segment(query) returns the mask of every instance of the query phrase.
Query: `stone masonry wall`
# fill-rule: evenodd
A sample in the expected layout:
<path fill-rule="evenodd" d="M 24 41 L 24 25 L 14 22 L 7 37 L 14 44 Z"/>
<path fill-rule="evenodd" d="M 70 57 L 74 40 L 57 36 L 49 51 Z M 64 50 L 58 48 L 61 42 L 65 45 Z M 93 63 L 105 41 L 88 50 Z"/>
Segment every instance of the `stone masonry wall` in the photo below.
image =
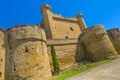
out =
<path fill-rule="evenodd" d="M 41 11 L 43 15 L 43 19 L 40 25 L 21 25 L 15 26 L 10 28 L 5 31 L 0 28 L 0 77 L 1 77 L 5 80 L 51 80 L 52 74 L 51 75 L 51 70 L 53 70 L 53 65 L 51 53 L 51 45 L 53 45 L 57 54 L 58 61 L 60 66 L 60 69 L 63 70 L 65 69 L 73 66 L 78 62 L 85 59 L 86 58 L 85 53 L 85 52 L 81 43 L 85 43 L 85 45 L 92 61 L 97 61 L 112 57 L 114 57 L 118 56 L 118 52 L 120 55 L 120 31 L 117 29 L 113 29 L 108 31 L 108 34 L 102 25 L 98 25 L 92 26 L 93 27 L 87 29 L 87 27 L 84 21 L 82 14 L 78 14 L 77 16 L 70 18 L 65 18 L 60 15 L 56 14 L 53 13 L 51 8 L 49 5 L 45 4 L 45 5 L 41 6 Z M 47 36 L 47 41 L 46 39 Z"/>
<path fill-rule="evenodd" d="M 112 29 L 107 31 L 108 33 L 108 35 L 114 46 L 119 55 L 120 55 L 120 30 L 118 29 Z"/>
<path fill-rule="evenodd" d="M 81 34 L 81 28 L 83 31 L 86 27 L 86 25 L 83 19 L 81 14 L 76 16 L 77 17 L 69 18 L 65 18 L 60 15 L 56 14 L 53 13 L 51 7 L 48 5 L 46 4 L 41 6 L 41 11 L 43 15 L 43 19 L 41 25 L 41 27 L 45 30 L 47 38 L 48 39 L 63 39 L 74 38 L 78 38 L 79 34 Z"/>
<path fill-rule="evenodd" d="M 5 70 L 4 66 L 5 68 L 5 54 L 4 41 L 4 30 L 0 28 L 0 78 L 1 76 L 3 80 L 4 80 L 4 76 L 6 76 L 4 74 Z"/>
<path fill-rule="evenodd" d="M 21 26 L 16 26 L 11 28 L 7 30 L 5 34 L 6 40 L 6 75 L 6 80 L 45 80 L 43 79 L 48 80 L 51 78 L 51 72 L 49 63 L 48 58 L 46 43 L 46 39 L 44 31 L 39 26 L 25 25 L 19 25 Z"/>
<path fill-rule="evenodd" d="M 98 61 L 109 57 L 117 56 L 118 54 L 115 49 L 107 34 L 107 33 L 103 27 L 102 25 L 96 25 L 84 31 L 80 36 L 80 41 L 85 43 L 86 46 L 89 54 L 90 55 L 90 59 L 94 61 Z"/>
<path fill-rule="evenodd" d="M 70 20 L 59 18 L 53 18 L 54 25 L 53 28 L 54 26 L 54 31 L 53 31 L 55 35 L 54 34 L 54 38 L 64 39 L 71 38 L 78 38 L 78 37 L 81 32 L 81 31 L 77 22 L 77 19 L 76 21 Z"/>
<path fill-rule="evenodd" d="M 48 52 L 50 60 L 51 69 L 53 70 L 53 66 L 51 52 L 51 46 L 49 45 L 54 45 L 56 52 L 60 67 L 61 70 L 63 70 L 72 66 L 76 63 L 75 57 L 76 53 L 76 47 L 77 39 L 55 39 L 57 40 L 53 39 L 55 40 L 47 40 L 48 46 L 47 44 L 48 48 Z"/>

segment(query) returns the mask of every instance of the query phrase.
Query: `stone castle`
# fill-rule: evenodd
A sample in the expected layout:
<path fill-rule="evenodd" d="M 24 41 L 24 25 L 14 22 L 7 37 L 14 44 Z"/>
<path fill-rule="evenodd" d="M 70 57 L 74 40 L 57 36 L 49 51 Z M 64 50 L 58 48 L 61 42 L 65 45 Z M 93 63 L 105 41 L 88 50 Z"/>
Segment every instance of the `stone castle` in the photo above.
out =
<path fill-rule="evenodd" d="M 52 44 L 55 48 L 61 71 L 62 70 L 71 67 L 77 63 L 85 59 L 86 59 L 85 52 L 83 48 L 81 43 L 85 42 L 83 43 L 86 45 L 88 52 L 90 56 L 90 60 L 95 61 L 103 60 L 104 59 L 113 57 L 117 57 L 120 52 L 120 30 L 116 28 L 106 31 L 102 25 L 96 25 L 89 28 L 87 28 L 87 27 L 82 16 L 82 14 L 78 14 L 76 17 L 72 18 L 65 18 L 60 15 L 55 14 L 53 13 L 51 7 L 46 4 L 41 6 L 41 11 L 43 15 L 43 19 L 40 25 L 20 25 L 12 27 L 6 30 L 4 30 L 0 28 L 0 36 L 1 34 L 0 41 L 0 76 L 5 80 L 50 80 L 52 75 L 51 72 L 53 69 L 53 65 L 51 55 L 51 46 Z"/>

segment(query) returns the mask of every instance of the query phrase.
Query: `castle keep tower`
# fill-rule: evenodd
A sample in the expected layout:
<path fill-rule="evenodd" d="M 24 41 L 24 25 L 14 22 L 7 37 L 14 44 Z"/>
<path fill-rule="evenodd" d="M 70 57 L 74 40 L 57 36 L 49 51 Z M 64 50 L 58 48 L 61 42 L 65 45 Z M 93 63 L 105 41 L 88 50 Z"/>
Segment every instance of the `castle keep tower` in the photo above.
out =
<path fill-rule="evenodd" d="M 120 30 L 116 28 L 114 29 L 108 30 L 107 33 L 108 31 L 108 36 L 109 36 L 114 46 L 118 53 L 119 55 L 120 53 Z"/>
<path fill-rule="evenodd" d="M 60 15 L 54 14 L 52 11 L 51 7 L 48 5 L 46 4 L 41 7 L 41 11 L 43 15 L 43 19 L 41 25 L 41 27 L 45 30 L 47 38 L 48 39 L 63 39 L 74 38 L 78 38 L 79 34 L 81 34 L 81 30 L 82 32 L 85 28 L 86 30 L 86 25 L 83 19 L 81 14 L 77 15 L 76 17 L 70 18 L 65 18 Z"/>
<path fill-rule="evenodd" d="M 7 30 L 5 34 L 6 54 L 6 79 L 4 80 L 45 80 L 43 79 L 48 80 L 51 78 L 51 73 L 48 58 L 46 43 L 46 37 L 43 29 L 40 27 L 36 25 L 20 25 L 11 28 Z"/>
<path fill-rule="evenodd" d="M 102 60 L 103 59 L 114 56 L 117 56 L 118 54 L 115 49 L 107 34 L 107 33 L 103 27 L 102 25 L 95 25 L 97 26 L 92 26 L 94 27 L 89 28 L 83 32 L 80 36 L 81 46 L 83 42 L 84 43 L 88 51 L 88 53 L 83 52 L 85 53 L 83 54 L 89 54 L 90 55 L 90 59 L 94 61 Z"/>
<path fill-rule="evenodd" d="M 0 78 L 1 76 L 3 80 L 4 78 L 5 66 L 5 54 L 4 41 L 4 30 L 0 28 Z"/>

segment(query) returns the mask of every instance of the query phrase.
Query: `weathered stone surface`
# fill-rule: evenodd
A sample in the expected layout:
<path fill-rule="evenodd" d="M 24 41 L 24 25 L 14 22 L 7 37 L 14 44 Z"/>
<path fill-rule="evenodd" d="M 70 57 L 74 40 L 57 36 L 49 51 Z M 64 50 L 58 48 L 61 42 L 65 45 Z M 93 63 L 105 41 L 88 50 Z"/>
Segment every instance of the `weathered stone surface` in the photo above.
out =
<path fill-rule="evenodd" d="M 114 46 L 119 55 L 120 55 L 120 30 L 118 29 L 112 29 L 107 31 L 108 33 L 108 35 Z"/>
<path fill-rule="evenodd" d="M 50 67 L 51 65 L 51 70 L 53 70 L 50 46 L 54 45 L 57 55 L 58 60 L 60 65 L 60 69 L 63 70 L 70 67 L 76 63 L 84 59 L 85 59 L 85 54 L 80 42 L 84 42 L 90 55 L 90 58 L 94 61 L 96 61 L 104 59 L 110 57 L 119 55 L 117 53 L 117 51 L 120 55 L 120 45 L 119 47 L 120 41 L 120 31 L 116 30 L 117 29 L 109 31 L 108 32 L 108 36 L 106 30 L 100 25 L 95 26 L 88 29 L 81 14 L 79 14 L 75 17 L 71 18 L 65 18 L 60 15 L 55 14 L 52 12 L 52 8 L 48 5 L 44 5 L 41 7 L 41 11 L 43 15 L 43 19 L 41 23 L 41 27 L 38 25 L 21 25 L 15 26 L 5 31 L 5 35 L 4 37 L 4 32 L 1 28 L 0 31 L 0 71 L 2 74 L 2 78 L 7 78 L 4 80 L 48 80 L 51 78 L 51 74 Z M 47 37 L 47 42 L 46 39 L 46 35 Z M 4 66 L 5 68 L 5 72 L 4 70 Z M 4 71 L 5 73 L 5 75 L 4 76 Z M 43 29 L 40 28 L 42 27 Z M 45 29 L 45 34 L 44 32 Z M 5 66 L 4 65 L 5 62 Z"/>
<path fill-rule="evenodd" d="M 56 52 L 60 67 L 61 70 L 63 70 L 72 66 L 76 63 L 75 57 L 76 53 L 76 49 L 77 39 L 66 39 L 68 40 L 60 39 L 62 40 L 57 39 L 55 40 L 47 40 L 48 44 L 48 51 L 50 59 L 51 70 L 52 69 L 53 71 L 53 66 L 51 54 L 51 47 L 50 49 L 51 46 L 49 45 L 54 45 Z"/>
<path fill-rule="evenodd" d="M 85 57 L 84 51 L 81 45 L 80 37 L 79 36 L 78 41 L 76 47 L 76 53 L 75 58 L 77 63 L 78 61 L 78 63 L 86 58 Z"/>
<path fill-rule="evenodd" d="M 3 80 L 4 78 L 5 66 L 5 54 L 4 41 L 4 30 L 0 28 L 0 78 L 1 76 Z"/>
<path fill-rule="evenodd" d="M 69 18 L 65 18 L 60 15 L 54 14 L 52 11 L 50 6 L 48 5 L 44 5 L 41 7 L 41 11 L 43 15 L 43 19 L 41 25 L 44 30 L 45 30 L 47 38 L 50 39 L 57 39 L 55 38 L 60 39 L 74 38 L 78 38 L 78 37 L 82 30 L 83 31 L 86 27 L 86 25 L 82 17 L 82 16 L 77 15 L 77 17 Z"/>
<path fill-rule="evenodd" d="M 85 43 L 85 44 L 87 48 L 88 52 L 90 55 L 91 60 L 96 61 L 104 59 L 110 57 L 115 56 L 119 55 L 118 54 L 115 49 L 107 34 L 107 33 L 103 27 L 102 25 L 98 25 L 94 26 L 84 31 L 80 36 L 80 41 Z"/>
<path fill-rule="evenodd" d="M 26 25 L 22 25 L 20 26 L 10 28 L 12 29 L 7 30 L 5 35 L 6 35 L 6 66 L 6 80 L 45 80 L 43 79 L 48 80 L 51 78 L 51 73 L 48 58 L 46 43 L 46 39 L 44 31 L 39 27 L 37 26 Z"/>

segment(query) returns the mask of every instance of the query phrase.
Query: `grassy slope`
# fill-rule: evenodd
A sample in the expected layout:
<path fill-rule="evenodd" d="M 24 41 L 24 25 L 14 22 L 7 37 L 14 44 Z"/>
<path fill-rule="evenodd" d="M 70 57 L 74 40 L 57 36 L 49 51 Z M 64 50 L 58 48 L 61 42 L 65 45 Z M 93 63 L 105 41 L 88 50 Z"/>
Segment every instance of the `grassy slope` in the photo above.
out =
<path fill-rule="evenodd" d="M 117 58 L 110 58 L 112 59 L 108 59 L 97 62 L 86 64 L 88 65 L 81 65 L 77 67 L 70 69 L 60 73 L 59 75 L 55 76 L 53 76 L 53 80 L 63 80 L 67 78 L 75 75 L 85 71 L 87 70 L 91 70 L 90 69 L 100 65 L 111 61 Z"/>

